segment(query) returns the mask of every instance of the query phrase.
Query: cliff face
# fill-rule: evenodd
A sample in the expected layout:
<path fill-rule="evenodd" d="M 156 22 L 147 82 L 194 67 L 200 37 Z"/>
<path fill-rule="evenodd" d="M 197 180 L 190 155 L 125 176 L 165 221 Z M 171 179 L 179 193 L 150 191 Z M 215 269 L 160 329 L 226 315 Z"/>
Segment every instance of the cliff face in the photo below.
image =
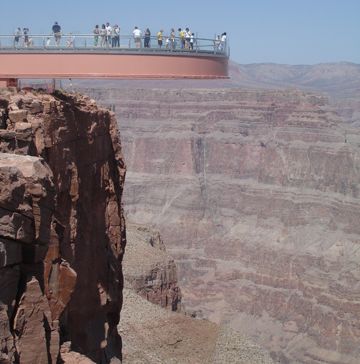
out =
<path fill-rule="evenodd" d="M 123 267 L 125 282 L 125 287 L 132 290 L 152 303 L 157 304 L 164 308 L 168 308 L 173 311 L 181 311 L 181 293 L 178 282 L 177 268 L 173 258 L 168 255 L 164 244 L 159 233 L 148 227 L 127 223 L 127 243 L 126 256 L 123 263 Z"/>
<path fill-rule="evenodd" d="M 121 357 L 121 340 L 117 332 L 122 296 L 123 281 L 121 264 L 126 238 L 121 202 L 125 171 L 114 115 L 97 107 L 93 101 L 84 97 L 59 94 L 52 96 L 39 93 L 23 92 L 3 92 L 0 101 L 1 128 L 0 133 L 0 151 L 13 155 L 2 154 L 3 168 L 0 206 L 2 213 L 0 220 L 1 254 L 0 288 L 0 292 L 1 312 L 1 355 L 5 362 L 35 363 L 56 362 L 60 344 L 70 340 L 72 349 L 86 355 L 97 362 L 106 363 Z M 33 310 L 34 306 L 39 307 L 35 315 Z"/>
<path fill-rule="evenodd" d="M 55 208 L 55 191 L 51 171 L 43 161 L 35 157 L 23 156 L 0 153 L 0 178 L 1 184 L 0 199 L 0 312 L 1 332 L 0 330 L 1 348 L 0 358 L 1 363 L 8 363 L 18 360 L 22 363 L 44 363 L 48 361 L 56 362 L 59 348 L 59 316 L 68 302 L 75 283 L 76 273 L 61 259 L 52 262 L 47 259 L 46 255 L 50 242 L 52 219 Z M 50 292 L 53 299 L 47 299 L 46 295 L 50 296 Z"/>
<path fill-rule="evenodd" d="M 155 225 L 160 231 L 178 265 L 185 308 L 218 322 L 229 322 L 268 348 L 274 357 L 282 362 L 327 363 L 357 363 L 359 355 L 360 329 L 360 258 L 359 239 L 360 203 L 360 138 L 359 131 L 344 124 L 336 114 L 328 111 L 326 100 L 319 96 L 292 91 L 190 90 L 128 90 L 93 91 L 93 95 L 103 102 L 115 104 L 121 125 L 124 152 L 128 166 L 126 204 L 130 219 L 141 223 Z"/>

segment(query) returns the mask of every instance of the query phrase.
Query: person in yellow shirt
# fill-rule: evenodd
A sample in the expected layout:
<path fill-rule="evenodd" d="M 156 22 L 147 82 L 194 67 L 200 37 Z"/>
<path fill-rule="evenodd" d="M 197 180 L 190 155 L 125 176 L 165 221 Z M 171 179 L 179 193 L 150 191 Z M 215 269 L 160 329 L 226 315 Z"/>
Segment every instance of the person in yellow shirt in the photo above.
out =
<path fill-rule="evenodd" d="M 161 30 L 157 33 L 158 47 L 161 48 L 162 48 L 163 42 L 163 30 Z"/>
<path fill-rule="evenodd" d="M 181 49 L 184 49 L 185 47 L 185 30 L 183 30 L 180 28 L 178 28 L 178 32 L 180 40 L 180 45 Z"/>

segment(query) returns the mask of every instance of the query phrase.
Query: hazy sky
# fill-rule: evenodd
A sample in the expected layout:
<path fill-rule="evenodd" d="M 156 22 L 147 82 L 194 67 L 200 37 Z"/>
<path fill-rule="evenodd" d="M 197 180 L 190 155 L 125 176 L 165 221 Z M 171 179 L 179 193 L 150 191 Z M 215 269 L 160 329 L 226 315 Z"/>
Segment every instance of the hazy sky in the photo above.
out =
<path fill-rule="evenodd" d="M 54 21 L 58 21 L 65 32 L 90 32 L 95 24 L 107 22 L 120 24 L 122 34 L 130 34 L 135 24 L 143 29 L 149 27 L 154 33 L 162 27 L 166 34 L 171 27 L 189 27 L 200 36 L 212 38 L 216 34 L 226 31 L 229 36 L 231 51 L 231 59 L 239 63 L 253 63 L 270 62 L 290 64 L 309 64 L 344 61 L 360 63 L 360 0 L 196 0 L 188 1 L 152 0 L 60 0 L 56 1 L 42 0 L 0 0 L 1 10 L 0 34 L 11 34 L 17 26 L 28 26 L 33 33 L 49 32 Z"/>

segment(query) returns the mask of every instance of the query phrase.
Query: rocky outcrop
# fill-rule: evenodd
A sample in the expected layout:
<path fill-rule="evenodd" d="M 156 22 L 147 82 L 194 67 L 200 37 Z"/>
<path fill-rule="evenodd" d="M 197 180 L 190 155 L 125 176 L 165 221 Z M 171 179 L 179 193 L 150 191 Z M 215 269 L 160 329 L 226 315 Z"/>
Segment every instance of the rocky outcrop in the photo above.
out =
<path fill-rule="evenodd" d="M 153 225 L 160 230 L 169 251 L 178 265 L 185 309 L 200 313 L 217 322 L 225 322 L 249 335 L 270 350 L 274 358 L 282 362 L 325 363 L 357 363 L 359 355 L 360 331 L 359 297 L 360 265 L 359 245 L 360 139 L 359 130 L 344 124 L 337 114 L 331 112 L 324 97 L 297 91 L 270 91 L 227 89 L 200 90 L 188 89 L 117 89 L 94 91 L 94 96 L 115 105 L 120 120 L 125 154 L 128 166 L 126 201 L 129 218 L 139 223 Z"/>
<path fill-rule="evenodd" d="M 23 363 L 37 363 L 56 362 L 59 349 L 59 317 L 68 303 L 75 286 L 76 274 L 59 256 L 57 260 L 51 258 L 49 253 L 54 247 L 54 242 L 51 237 L 55 234 L 52 230 L 54 222 L 53 217 L 55 209 L 55 187 L 52 180 L 52 172 L 41 158 L 1 153 L 0 158 L 0 303 L 1 327 L 0 335 L 1 343 L 0 361 L 6 363 L 18 362 Z"/>
<path fill-rule="evenodd" d="M 0 276 L 1 328 L 1 356 L 10 362 L 29 363 L 55 363 L 58 357 L 60 344 L 65 341 L 71 341 L 71 349 L 87 356 L 97 363 L 114 363 L 121 358 L 121 340 L 117 330 L 122 299 L 123 279 L 121 265 L 125 244 L 125 227 L 121 203 L 125 169 L 114 115 L 97 107 L 94 101 L 84 97 L 59 93 L 50 95 L 40 93 L 3 91 L 0 100 L 0 111 L 2 123 L 0 131 L 0 152 L 13 154 L 1 154 L 5 170 L 2 175 L 0 208 L 1 268 Z"/>
<path fill-rule="evenodd" d="M 173 259 L 167 253 L 159 232 L 148 227 L 134 224 L 127 224 L 127 243 L 126 255 L 123 264 L 123 270 L 126 287 L 132 290 L 149 301 L 162 307 L 171 309 L 173 311 L 181 311 L 181 292 L 178 283 L 177 268 Z"/>
<path fill-rule="evenodd" d="M 127 247 L 123 262 L 123 268 L 125 284 L 124 297 L 124 303 L 119 328 L 124 341 L 123 351 L 124 355 L 123 363 L 142 363 L 146 364 L 159 363 L 174 363 L 178 364 L 193 363 L 272 364 L 273 362 L 267 352 L 250 340 L 226 325 L 217 325 L 206 320 L 196 319 L 183 312 L 179 313 L 170 313 L 163 308 L 180 311 L 181 295 L 178 283 L 177 269 L 173 259 L 168 255 L 159 232 L 143 225 L 132 224 L 127 221 Z M 66 358 L 82 359 L 65 352 Z"/>
<path fill-rule="evenodd" d="M 124 289 L 124 306 L 122 312 L 121 324 L 119 329 L 124 339 L 123 352 L 124 350 L 123 364 L 191 364 L 213 363 L 218 364 L 228 363 L 237 364 L 272 364 L 273 362 L 267 353 L 257 345 L 237 332 L 233 331 L 227 327 L 221 327 L 209 321 L 195 319 L 179 313 L 171 312 L 151 303 L 140 297 L 132 290 Z"/>

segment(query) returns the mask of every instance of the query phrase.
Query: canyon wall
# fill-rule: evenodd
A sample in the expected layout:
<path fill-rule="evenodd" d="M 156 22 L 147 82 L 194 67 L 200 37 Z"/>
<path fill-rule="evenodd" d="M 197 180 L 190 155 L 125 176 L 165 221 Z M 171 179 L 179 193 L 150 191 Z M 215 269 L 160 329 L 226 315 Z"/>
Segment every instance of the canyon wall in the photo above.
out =
<path fill-rule="evenodd" d="M 152 224 L 160 231 L 178 266 L 185 309 L 195 315 L 230 324 L 269 349 L 274 359 L 284 363 L 357 363 L 360 355 L 360 225 L 360 131 L 344 124 L 338 115 L 330 111 L 324 97 L 297 91 L 273 91 L 226 89 L 122 89 L 88 90 L 100 102 L 114 105 L 118 116 L 128 168 L 126 192 L 126 208 L 129 219 L 142 224 Z"/>
<path fill-rule="evenodd" d="M 0 336 L 1 343 L 0 354 L 1 363 L 56 363 L 59 358 L 59 350 L 62 343 L 70 341 L 71 349 L 90 358 L 97 363 L 115 363 L 121 360 L 121 339 L 117 330 L 122 302 L 123 279 L 121 265 L 126 240 L 124 219 L 121 202 L 125 173 L 125 168 L 114 114 L 97 107 L 94 101 L 84 97 L 59 93 L 52 95 L 26 91 L 2 90 L 0 97 L 0 176 L 1 180 L 0 205 L 0 312 L 1 319 Z"/>

